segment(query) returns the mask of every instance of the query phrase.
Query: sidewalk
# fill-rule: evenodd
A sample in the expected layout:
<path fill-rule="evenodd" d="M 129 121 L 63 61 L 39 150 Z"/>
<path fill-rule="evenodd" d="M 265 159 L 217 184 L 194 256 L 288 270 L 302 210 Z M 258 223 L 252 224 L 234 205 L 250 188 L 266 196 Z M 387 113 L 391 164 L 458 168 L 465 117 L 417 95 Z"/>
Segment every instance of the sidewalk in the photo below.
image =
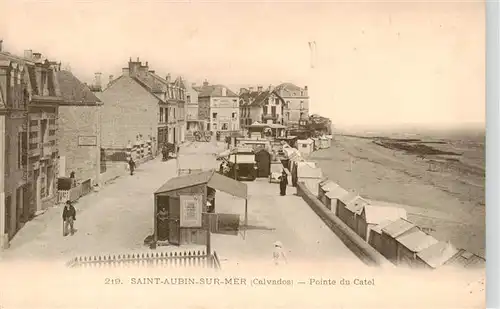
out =
<path fill-rule="evenodd" d="M 289 264 L 343 265 L 348 264 L 358 267 L 366 266 L 351 252 L 310 208 L 301 197 L 295 195 L 295 188 L 288 188 L 286 196 L 279 196 L 279 184 L 269 184 L 267 179 L 258 179 L 253 182 L 246 182 L 249 194 L 248 209 L 248 231 L 242 226 L 239 236 L 212 234 L 212 246 L 219 256 L 223 268 L 255 264 L 264 265 L 272 265 L 273 245 L 275 241 L 282 241 Z M 217 192 L 216 212 L 227 213 L 236 213 L 240 215 L 240 220 L 244 223 L 244 201 L 221 192 Z"/>

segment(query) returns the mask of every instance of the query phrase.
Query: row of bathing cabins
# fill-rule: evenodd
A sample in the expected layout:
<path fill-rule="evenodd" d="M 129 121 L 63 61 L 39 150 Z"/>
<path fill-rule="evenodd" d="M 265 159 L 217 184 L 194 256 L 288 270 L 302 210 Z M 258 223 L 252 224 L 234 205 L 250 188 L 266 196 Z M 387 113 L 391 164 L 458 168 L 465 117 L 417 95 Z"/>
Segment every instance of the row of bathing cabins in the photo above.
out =
<path fill-rule="evenodd" d="M 408 220 L 406 210 L 401 207 L 395 207 L 374 205 L 357 193 L 344 188 L 335 182 L 324 177 L 322 171 L 315 163 L 307 160 L 308 156 L 315 150 L 330 147 L 332 137 L 330 135 L 325 142 L 325 138 L 302 140 L 297 141 L 296 148 L 285 145 L 282 150 L 286 153 L 287 160 L 284 160 L 284 166 L 291 179 L 289 183 L 294 186 L 301 181 L 318 198 L 323 205 L 343 222 L 361 238 L 394 264 L 418 268 L 435 269 L 444 266 L 460 266 L 466 268 L 472 268 L 484 265 L 485 261 L 482 257 L 463 249 L 458 248 L 449 242 L 438 240 L 425 232 L 419 227 Z"/>

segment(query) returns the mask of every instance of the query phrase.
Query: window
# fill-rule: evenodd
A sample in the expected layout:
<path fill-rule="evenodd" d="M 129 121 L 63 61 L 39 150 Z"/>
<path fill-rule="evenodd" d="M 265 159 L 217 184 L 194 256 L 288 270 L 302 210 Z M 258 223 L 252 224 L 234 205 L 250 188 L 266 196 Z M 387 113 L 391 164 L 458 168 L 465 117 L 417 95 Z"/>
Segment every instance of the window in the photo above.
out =
<path fill-rule="evenodd" d="M 226 131 L 230 128 L 229 127 L 228 123 L 222 123 L 222 127 L 221 130 Z"/>
<path fill-rule="evenodd" d="M 164 109 L 162 108 L 160 108 L 160 118 L 159 122 L 161 123 L 164 122 Z"/>
<path fill-rule="evenodd" d="M 280 101 L 277 97 L 275 100 L 275 104 L 278 105 L 280 104 Z"/>
<path fill-rule="evenodd" d="M 302 148 L 307 148 L 307 145 L 306 144 L 302 144 Z"/>
<path fill-rule="evenodd" d="M 23 166 L 27 165 L 27 149 L 28 145 L 27 136 L 27 132 L 19 132 L 18 135 L 18 168 L 20 168 Z"/>
<path fill-rule="evenodd" d="M 271 109 L 272 116 L 275 117 L 276 115 L 276 106 L 272 106 Z"/>
<path fill-rule="evenodd" d="M 286 114 L 287 116 L 288 121 L 290 118 L 290 112 L 287 112 Z"/>
<path fill-rule="evenodd" d="M 10 174 L 10 135 L 6 133 L 5 138 L 5 174 L 8 175 Z"/>
<path fill-rule="evenodd" d="M 263 109 L 263 115 L 267 115 L 268 111 L 268 107 L 266 106 L 264 106 Z"/>
<path fill-rule="evenodd" d="M 214 131 L 216 131 L 218 128 L 217 123 L 213 123 L 213 125 L 212 126 Z"/>
<path fill-rule="evenodd" d="M 232 115 L 232 119 L 236 119 L 237 118 L 236 113 L 237 112 L 233 112 Z"/>
<path fill-rule="evenodd" d="M 212 113 L 212 117 L 213 119 L 217 119 L 217 113 Z"/>
<path fill-rule="evenodd" d="M 300 109 L 304 109 L 304 102 L 302 99 L 300 102 Z"/>
<path fill-rule="evenodd" d="M 187 103 L 190 104 L 191 102 L 191 100 L 190 95 L 187 95 L 186 98 Z"/>

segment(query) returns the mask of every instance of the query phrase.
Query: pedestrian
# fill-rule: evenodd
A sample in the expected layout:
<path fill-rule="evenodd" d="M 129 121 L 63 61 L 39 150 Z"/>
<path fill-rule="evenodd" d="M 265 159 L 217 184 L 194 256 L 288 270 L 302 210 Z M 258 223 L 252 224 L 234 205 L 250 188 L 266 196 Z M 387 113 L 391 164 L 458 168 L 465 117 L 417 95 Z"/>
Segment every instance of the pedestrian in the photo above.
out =
<path fill-rule="evenodd" d="M 166 145 L 164 144 L 162 148 L 162 151 L 163 161 L 167 161 L 168 159 L 168 149 Z"/>
<path fill-rule="evenodd" d="M 288 178 L 287 174 L 284 169 L 282 172 L 282 174 L 280 177 L 280 184 L 279 182 L 280 188 L 280 194 L 281 196 L 285 196 L 286 194 L 286 190 L 288 183 Z"/>
<path fill-rule="evenodd" d="M 63 222 L 63 236 L 67 236 L 68 234 L 68 228 L 69 226 L 71 235 L 73 235 L 75 231 L 74 228 L 74 222 L 76 219 L 76 211 L 74 207 L 71 202 L 71 201 L 68 200 L 64 208 L 62 216 Z"/>
<path fill-rule="evenodd" d="M 129 163 L 128 161 L 130 171 L 130 175 L 133 175 L 134 169 L 135 171 L 136 164 L 132 158 L 130 158 Z"/>
<path fill-rule="evenodd" d="M 281 264 L 287 264 L 288 261 L 284 252 L 282 243 L 280 241 L 276 241 L 274 244 L 274 248 L 273 255 L 274 264 L 277 266 Z"/>

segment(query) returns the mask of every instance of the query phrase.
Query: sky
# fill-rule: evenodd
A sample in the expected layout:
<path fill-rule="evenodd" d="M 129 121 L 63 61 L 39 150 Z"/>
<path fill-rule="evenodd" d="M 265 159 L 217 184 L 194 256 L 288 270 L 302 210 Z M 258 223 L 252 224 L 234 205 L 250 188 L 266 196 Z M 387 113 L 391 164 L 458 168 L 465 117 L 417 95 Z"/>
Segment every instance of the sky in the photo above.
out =
<path fill-rule="evenodd" d="M 83 81 L 92 82 L 94 72 L 102 72 L 103 80 L 107 80 L 109 75 L 119 76 L 130 58 L 148 61 L 150 68 L 160 75 L 182 75 L 189 83 L 207 80 L 211 83 L 224 84 L 237 91 L 240 85 L 276 85 L 282 82 L 291 82 L 309 88 L 311 111 L 329 117 L 338 126 L 362 125 L 377 126 L 394 124 L 453 125 L 485 122 L 485 6 L 483 2 L 307 2 L 236 2 L 96 1 L 77 1 L 65 0 L 35 1 L 3 0 L 0 9 L 4 13 L 0 25 L 0 35 L 4 50 L 21 55 L 25 49 L 31 49 L 69 66 L 72 72 Z M 316 51 L 312 58 L 309 43 L 316 42 Z M 310 66 L 314 57 L 314 69 Z"/>

